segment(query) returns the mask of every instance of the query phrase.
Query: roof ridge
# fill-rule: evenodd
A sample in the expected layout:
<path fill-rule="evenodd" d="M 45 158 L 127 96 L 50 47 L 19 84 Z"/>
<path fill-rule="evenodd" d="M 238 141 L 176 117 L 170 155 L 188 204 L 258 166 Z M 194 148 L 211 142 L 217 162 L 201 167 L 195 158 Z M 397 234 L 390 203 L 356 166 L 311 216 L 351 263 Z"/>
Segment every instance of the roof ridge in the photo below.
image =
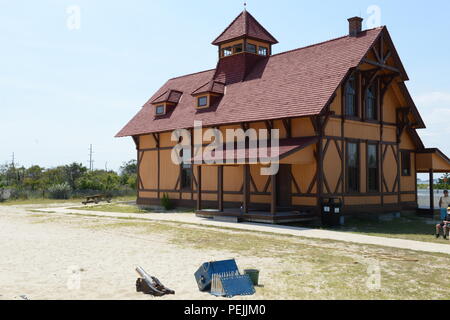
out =
<path fill-rule="evenodd" d="M 343 39 L 351 36 L 348 35 L 347 35 L 339 37 L 320 42 L 306 46 L 293 49 L 274 54 L 268 57 L 269 58 L 275 57 L 281 55 L 310 48 L 316 46 L 322 45 L 327 43 Z M 214 68 L 198 72 L 188 74 L 171 78 L 169 80 L 179 79 L 185 77 L 208 72 L 215 71 L 217 70 L 217 66 L 216 68 Z M 363 32 L 365 32 L 384 29 L 387 26 L 381 26 L 373 28 L 362 31 Z"/>
<path fill-rule="evenodd" d="M 302 49 L 306 49 L 317 46 L 325 44 L 331 42 L 351 37 L 348 35 L 344 35 L 346 36 L 343 36 L 331 39 L 313 44 L 298 48 L 285 51 L 275 54 L 274 54 L 269 57 L 273 57 L 288 53 L 289 53 L 302 50 Z M 376 30 L 378 29 L 381 30 L 385 28 L 385 26 L 382 26 L 369 29 L 368 29 L 361 32 L 366 32 Z"/>

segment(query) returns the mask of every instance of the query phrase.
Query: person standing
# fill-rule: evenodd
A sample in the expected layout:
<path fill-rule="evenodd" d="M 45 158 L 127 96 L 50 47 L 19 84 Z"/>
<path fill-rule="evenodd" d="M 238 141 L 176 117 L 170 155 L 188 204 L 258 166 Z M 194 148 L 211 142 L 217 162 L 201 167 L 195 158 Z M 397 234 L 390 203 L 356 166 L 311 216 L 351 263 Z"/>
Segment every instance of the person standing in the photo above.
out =
<path fill-rule="evenodd" d="M 444 196 L 440 198 L 439 202 L 440 212 L 440 220 L 444 220 L 446 218 L 447 214 L 447 210 L 450 206 L 450 199 L 448 190 L 445 190 L 444 192 Z"/>

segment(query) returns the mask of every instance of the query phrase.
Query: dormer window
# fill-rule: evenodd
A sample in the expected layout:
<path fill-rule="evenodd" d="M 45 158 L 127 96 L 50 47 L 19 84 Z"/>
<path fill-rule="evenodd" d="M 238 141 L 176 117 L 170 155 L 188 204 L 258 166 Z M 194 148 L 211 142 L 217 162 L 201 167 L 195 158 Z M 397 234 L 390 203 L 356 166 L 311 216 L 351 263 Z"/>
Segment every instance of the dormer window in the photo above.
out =
<path fill-rule="evenodd" d="M 246 50 L 247 52 L 256 54 L 257 49 L 256 45 L 249 43 L 247 43 L 247 50 Z"/>
<path fill-rule="evenodd" d="M 197 108 L 204 108 L 208 106 L 208 96 L 201 96 L 197 98 Z"/>
<path fill-rule="evenodd" d="M 222 55 L 225 57 L 229 56 L 233 54 L 232 47 L 226 47 L 228 48 L 224 48 L 223 51 Z"/>
<path fill-rule="evenodd" d="M 240 44 L 239 44 L 235 46 L 234 47 L 234 54 L 237 54 L 243 52 L 243 47 L 242 43 Z"/>
<path fill-rule="evenodd" d="M 166 109 L 165 104 L 159 104 L 161 105 L 156 105 L 155 110 L 155 114 L 158 115 L 164 115 L 166 113 Z"/>
<path fill-rule="evenodd" d="M 225 88 L 225 84 L 217 81 L 210 81 L 200 87 L 190 94 L 195 98 L 196 103 L 195 105 L 196 109 L 206 109 L 217 104 L 218 102 L 224 94 Z"/>
<path fill-rule="evenodd" d="M 169 114 L 172 112 L 180 100 L 183 93 L 181 91 L 173 90 L 169 89 L 154 99 L 151 103 L 155 109 L 155 116 L 159 116 Z"/>
<path fill-rule="evenodd" d="M 267 47 L 259 46 L 258 50 L 258 54 L 263 56 L 267 56 L 268 54 L 268 49 Z"/>

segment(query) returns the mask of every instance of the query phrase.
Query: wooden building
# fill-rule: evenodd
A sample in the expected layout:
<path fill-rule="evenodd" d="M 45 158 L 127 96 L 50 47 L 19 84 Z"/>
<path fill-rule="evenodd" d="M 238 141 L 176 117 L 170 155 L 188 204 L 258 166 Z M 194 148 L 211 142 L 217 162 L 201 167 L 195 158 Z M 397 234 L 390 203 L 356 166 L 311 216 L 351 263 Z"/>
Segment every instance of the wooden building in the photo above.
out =
<path fill-rule="evenodd" d="M 416 176 L 418 172 L 450 172 L 450 160 L 438 149 L 426 149 L 416 131 L 426 127 L 405 85 L 408 77 L 386 27 L 362 31 L 362 19 L 357 17 L 349 19 L 349 32 L 346 36 L 306 47 L 273 55 L 272 48 L 278 41 L 245 10 L 224 31 L 212 44 L 218 47 L 218 62 L 215 69 L 170 79 L 156 92 L 129 123 L 118 133 L 117 137 L 132 136 L 136 145 L 138 162 L 138 203 L 144 205 L 160 204 L 161 198 L 165 192 L 176 205 L 195 207 L 200 216 L 235 215 L 249 221 L 262 221 L 272 223 L 302 220 L 318 213 L 322 199 L 331 197 L 342 199 L 344 214 L 390 212 L 417 207 Z M 194 121 L 202 121 L 204 128 L 216 128 L 222 132 L 231 128 L 280 129 L 280 169 L 276 176 L 264 176 L 259 172 L 262 165 L 246 163 L 237 165 L 175 164 L 171 161 L 171 151 L 177 142 L 171 140 L 172 130 L 184 128 L 193 131 Z"/>

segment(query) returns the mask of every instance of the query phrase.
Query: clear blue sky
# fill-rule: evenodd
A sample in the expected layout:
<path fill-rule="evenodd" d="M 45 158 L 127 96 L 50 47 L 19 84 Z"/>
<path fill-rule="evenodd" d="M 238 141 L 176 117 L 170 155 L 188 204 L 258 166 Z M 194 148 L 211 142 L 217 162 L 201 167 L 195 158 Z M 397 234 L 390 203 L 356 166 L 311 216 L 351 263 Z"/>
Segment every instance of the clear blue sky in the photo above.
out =
<path fill-rule="evenodd" d="M 54 166 L 76 161 L 87 165 L 89 143 L 94 145 L 94 167 L 117 169 L 122 163 L 137 156 L 131 138 L 113 138 L 116 134 L 147 100 L 168 78 L 198 71 L 214 68 L 217 60 L 217 49 L 209 43 L 243 10 L 243 0 L 211 1 L 201 0 L 189 1 L 149 0 L 119 1 L 93 0 L 0 1 L 0 163 L 9 162 L 14 151 L 18 163 L 25 165 Z M 281 42 L 273 48 L 275 53 L 304 46 L 346 34 L 348 27 L 346 19 L 357 14 L 368 18 L 367 8 L 376 4 L 381 10 L 381 24 L 387 25 L 411 80 L 408 86 L 428 127 L 421 135 L 426 145 L 440 148 L 445 154 L 450 154 L 450 83 L 448 79 L 450 72 L 450 40 L 450 1 L 351 1 L 247 0 L 249 11 Z M 69 29 L 67 24 L 74 15 L 68 8 L 75 5 L 80 8 L 80 29 Z"/>

